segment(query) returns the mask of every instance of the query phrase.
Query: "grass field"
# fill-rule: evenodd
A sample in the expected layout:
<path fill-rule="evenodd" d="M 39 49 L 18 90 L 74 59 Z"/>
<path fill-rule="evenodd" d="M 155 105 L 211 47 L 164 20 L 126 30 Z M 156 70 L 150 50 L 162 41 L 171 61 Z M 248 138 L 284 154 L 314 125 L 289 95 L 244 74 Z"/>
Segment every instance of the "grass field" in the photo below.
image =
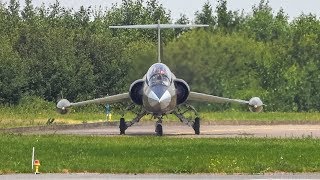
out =
<path fill-rule="evenodd" d="M 101 137 L 49 135 L 23 135 L 2 134 L 0 137 L 0 174 L 9 173 L 31 173 L 31 157 L 32 147 L 36 147 L 36 157 L 41 161 L 40 172 L 47 173 L 60 172 L 64 173 L 71 172 L 123 173 L 225 173 L 229 174 L 236 173 L 255 173 L 278 172 L 320 172 L 320 140 L 308 138 L 302 139 L 265 139 L 243 138 L 204 139 L 157 137 L 128 137 L 124 136 L 118 137 Z"/>

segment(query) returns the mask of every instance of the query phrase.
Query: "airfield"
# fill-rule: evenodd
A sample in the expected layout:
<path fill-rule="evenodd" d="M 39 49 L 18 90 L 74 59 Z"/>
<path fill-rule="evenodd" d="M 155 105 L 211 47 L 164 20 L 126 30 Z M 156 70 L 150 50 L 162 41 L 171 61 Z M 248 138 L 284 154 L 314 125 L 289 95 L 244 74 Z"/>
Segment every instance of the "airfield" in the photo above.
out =
<path fill-rule="evenodd" d="M 177 122 L 168 122 L 163 124 L 165 137 L 159 137 L 163 138 L 167 137 L 172 138 L 188 138 L 192 139 L 197 138 L 211 138 L 216 139 L 229 137 L 232 138 L 237 138 L 241 137 L 246 138 L 293 138 L 320 138 L 320 125 L 316 124 L 290 125 L 291 124 L 269 125 L 233 125 L 213 124 L 209 122 L 203 122 L 201 128 L 201 135 L 194 135 L 193 129 Z M 35 175 L 31 173 L 27 174 L 14 174 L 0 175 L 0 178 L 7 179 L 320 179 L 320 173 L 281 173 L 243 174 L 190 174 L 117 174 L 83 173 L 54 173 Z M 88 136 L 95 136 L 118 137 L 124 135 L 119 135 L 119 128 L 117 122 L 106 122 L 102 123 L 94 123 L 70 125 L 57 125 L 30 127 L 23 127 L 7 129 L 7 132 L 22 134 L 37 134 L 41 135 L 48 134 L 52 134 Z M 155 136 L 154 129 L 154 124 L 151 122 L 141 122 L 128 129 L 125 136 L 130 137 L 151 136 Z"/>
<path fill-rule="evenodd" d="M 45 139 L 40 140 L 41 144 L 48 141 L 49 144 L 58 142 L 50 139 L 57 136 L 42 136 L 43 135 L 58 135 L 57 139 L 64 141 L 62 137 L 66 134 L 67 139 L 72 138 L 74 140 L 80 138 L 85 141 L 89 148 L 98 142 L 93 142 L 91 146 L 89 142 L 97 138 L 103 141 L 102 144 L 106 144 L 109 141 L 122 141 L 124 144 L 123 150 L 129 150 L 133 143 L 124 143 L 131 139 L 141 141 L 136 138 L 138 137 L 150 141 L 160 141 L 165 144 L 174 139 L 188 139 L 194 143 L 201 140 L 208 140 L 212 142 L 221 140 L 228 141 L 233 138 L 241 141 L 240 143 L 236 143 L 240 154 L 245 151 L 242 149 L 249 150 L 241 145 L 252 138 L 254 142 L 264 146 L 269 143 L 273 144 L 269 148 L 275 146 L 275 149 L 271 148 L 270 151 L 277 151 L 270 154 L 266 152 L 268 157 L 267 159 L 272 159 L 280 153 L 285 153 L 286 159 L 292 156 L 281 149 L 287 146 L 289 139 L 303 139 L 296 142 L 305 142 L 311 144 L 315 143 L 310 139 L 319 139 L 320 135 L 320 124 L 289 124 L 267 125 L 255 125 L 217 124 L 210 122 L 202 121 L 201 131 L 201 135 L 195 135 L 193 129 L 183 124 L 176 122 L 163 122 L 164 137 L 152 138 L 156 136 L 154 132 L 154 122 L 141 122 L 127 129 L 126 135 L 119 135 L 119 126 L 118 122 L 108 122 L 90 123 L 70 125 L 52 125 L 28 127 L 22 127 L 7 129 L 2 129 L 1 131 L 15 134 L 19 134 L 18 136 L 13 136 L 16 141 L 21 141 L 20 137 L 20 133 L 27 136 L 21 136 L 21 138 L 28 139 L 29 135 L 39 135 Z M 64 173 L 60 174 L 52 173 L 45 173 L 37 176 L 32 174 L 13 174 L 1 175 L 0 178 L 9 179 L 100 179 L 186 179 L 210 179 L 214 178 L 223 179 L 319 179 L 320 175 L 316 173 L 301 172 L 293 173 L 290 171 L 283 171 L 270 172 L 258 174 L 244 173 L 227 174 L 221 173 L 178 174 L 166 173 L 162 174 L 144 173 L 125 174 L 121 173 L 91 173 Z M 60 151 L 50 151 L 50 148 L 46 148 L 45 152 L 55 157 Z M 63 151 L 70 156 L 70 152 L 76 151 L 72 145 Z M 89 158 L 96 158 L 91 154 L 95 153 L 86 148 L 82 150 L 88 154 Z M 136 156 L 143 158 L 138 152 L 146 155 L 144 149 L 135 150 Z M 227 148 L 221 151 L 230 151 L 230 148 L 224 143 L 219 145 Z M 232 159 L 239 156 L 226 154 L 221 157 L 226 157 L 230 156 Z M 224 153 L 207 151 L 215 156 Z M 275 140 L 281 144 L 273 143 L 273 138 L 278 139 L 284 139 L 284 141 Z M 237 140 L 231 140 L 231 150 Z M 296 150 L 301 152 L 300 145 L 290 144 L 296 147 L 300 146 Z M 263 150 L 257 149 L 251 152 L 258 153 Z M 267 142 L 261 144 L 260 138 Z M 107 150 L 103 148 L 98 154 Z M 248 149 L 257 147 L 250 145 Z M 116 137 L 126 137 L 122 140 Z M 90 141 L 83 139 L 89 137 Z M 54 169 L 54 167 L 48 167 L 48 169 Z M 127 155 L 132 153 L 124 152 Z M 104 158 L 100 163 L 105 162 Z M 196 147 L 204 143 L 199 143 Z M 160 139 L 165 138 L 164 142 Z M 132 157 L 126 156 L 127 159 Z M 185 149 L 189 152 L 189 148 Z M 254 164 L 250 164 L 251 166 L 255 166 Z M 54 159 L 49 160 L 54 162 Z M 70 164 L 67 166 L 74 166 Z M 72 140 L 67 144 L 74 141 Z M 144 137 L 150 137 L 146 139 Z M 107 145 L 106 147 L 112 147 Z"/>
<path fill-rule="evenodd" d="M 215 138 L 238 137 L 247 137 L 270 138 L 304 138 L 309 137 L 316 138 L 320 138 L 320 124 L 291 124 L 269 125 L 229 125 L 213 124 L 209 122 L 202 122 L 200 135 L 194 135 L 194 132 L 192 128 L 181 123 L 175 122 L 164 122 L 163 125 L 164 136 L 174 137 L 195 138 Z M 6 132 L 28 134 L 55 134 L 78 135 L 115 136 L 119 136 L 119 126 L 117 122 L 104 122 L 100 123 L 94 123 L 70 125 L 56 125 L 46 126 L 24 127 L 7 129 L 1 130 Z M 147 136 L 154 135 L 155 125 L 151 122 L 141 122 L 127 129 L 126 134 L 128 136 Z"/>

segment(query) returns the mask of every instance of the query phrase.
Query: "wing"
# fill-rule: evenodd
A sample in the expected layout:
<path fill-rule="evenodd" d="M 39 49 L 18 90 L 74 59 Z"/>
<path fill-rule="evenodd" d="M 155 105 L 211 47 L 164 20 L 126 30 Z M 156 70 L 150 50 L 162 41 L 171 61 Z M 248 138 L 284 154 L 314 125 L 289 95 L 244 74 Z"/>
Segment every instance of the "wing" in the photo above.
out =
<path fill-rule="evenodd" d="M 101 98 L 93 99 L 94 100 L 81 101 L 83 102 L 70 103 L 71 106 L 80 106 L 90 104 L 94 104 L 92 103 L 98 104 L 111 103 L 109 104 L 113 103 L 120 102 L 130 99 L 129 94 L 130 93 L 124 93 L 122 94 L 114 95 Z"/>
<path fill-rule="evenodd" d="M 91 100 L 84 101 L 78 102 L 73 103 L 68 101 L 67 99 L 63 99 L 61 100 L 57 103 L 57 107 L 60 113 L 63 114 L 67 113 L 67 108 L 71 107 L 72 106 L 80 106 L 90 104 L 96 104 L 113 103 L 126 101 L 130 99 L 129 93 L 125 93 L 121 94 L 99 98 Z"/>
<path fill-rule="evenodd" d="M 232 99 L 216 96 L 205 94 L 204 93 L 190 92 L 188 99 L 188 100 L 193 101 L 211 102 L 216 103 L 232 103 L 245 104 L 249 104 L 249 101 L 242 100 L 236 99 Z"/>
<path fill-rule="evenodd" d="M 264 105 L 262 101 L 261 101 L 259 97 L 254 97 L 249 100 L 249 101 L 237 99 L 233 99 L 216 96 L 205 94 L 204 93 L 190 92 L 189 97 L 188 95 L 188 100 L 191 101 L 211 102 L 214 103 L 231 103 L 244 104 L 249 106 L 250 111 L 257 112 L 263 111 L 262 110 Z"/>

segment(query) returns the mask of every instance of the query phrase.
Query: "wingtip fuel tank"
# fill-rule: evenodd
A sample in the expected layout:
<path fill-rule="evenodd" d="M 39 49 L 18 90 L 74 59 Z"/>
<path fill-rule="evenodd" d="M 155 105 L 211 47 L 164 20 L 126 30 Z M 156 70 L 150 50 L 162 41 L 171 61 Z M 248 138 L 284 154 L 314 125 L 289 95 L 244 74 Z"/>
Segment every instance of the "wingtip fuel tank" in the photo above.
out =
<path fill-rule="evenodd" d="M 249 102 L 249 110 L 252 112 L 261 112 L 263 109 L 264 104 L 263 104 L 262 100 L 258 97 L 254 97 L 250 99 Z"/>
<path fill-rule="evenodd" d="M 61 99 L 57 104 L 57 110 L 60 114 L 64 114 L 68 113 L 68 109 L 71 105 L 71 103 L 66 99 Z"/>

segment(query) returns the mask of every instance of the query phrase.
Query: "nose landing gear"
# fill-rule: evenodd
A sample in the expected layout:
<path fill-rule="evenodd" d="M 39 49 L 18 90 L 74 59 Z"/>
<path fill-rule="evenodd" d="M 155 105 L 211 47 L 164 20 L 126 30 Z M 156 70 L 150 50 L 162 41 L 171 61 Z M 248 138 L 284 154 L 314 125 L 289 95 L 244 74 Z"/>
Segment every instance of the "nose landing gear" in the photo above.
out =
<path fill-rule="evenodd" d="M 158 117 L 158 122 L 157 120 L 156 125 L 155 132 L 157 136 L 162 136 L 163 134 L 162 121 L 162 117 Z"/>

